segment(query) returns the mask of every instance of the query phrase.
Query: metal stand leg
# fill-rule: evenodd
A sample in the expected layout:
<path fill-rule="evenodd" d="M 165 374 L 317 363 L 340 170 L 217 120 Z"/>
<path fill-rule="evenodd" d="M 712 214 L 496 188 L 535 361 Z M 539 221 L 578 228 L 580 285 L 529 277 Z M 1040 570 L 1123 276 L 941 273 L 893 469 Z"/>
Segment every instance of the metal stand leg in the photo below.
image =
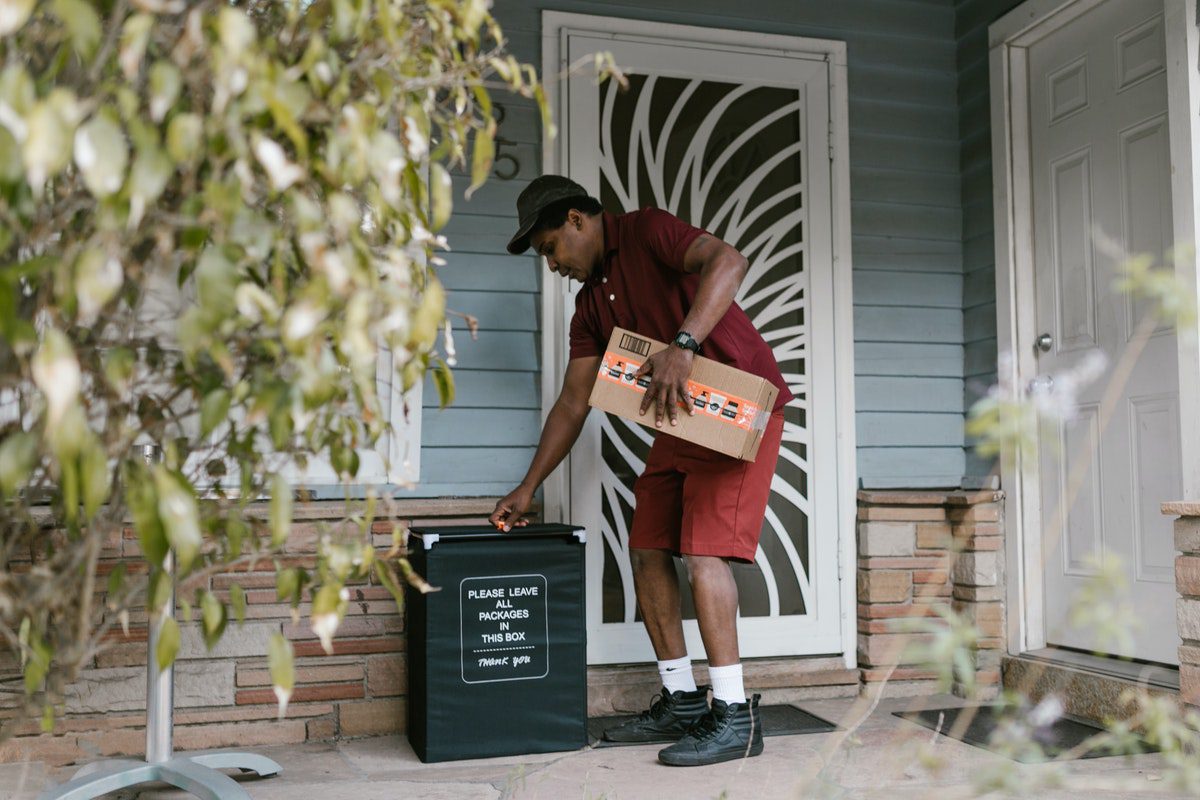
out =
<path fill-rule="evenodd" d="M 165 610 L 151 620 L 148 648 L 146 761 L 122 759 L 89 764 L 79 769 L 68 783 L 42 791 L 38 800 L 91 800 L 104 794 L 143 783 L 158 781 L 167 783 L 189 792 L 202 800 L 251 800 L 250 795 L 230 777 L 217 770 L 236 769 L 266 777 L 280 773 L 280 766 L 271 759 L 256 754 L 239 752 L 203 752 L 181 757 L 173 755 L 173 667 L 158 671 L 156 656 L 157 644 L 166 615 L 174 615 L 175 599 L 173 586 Z M 158 460 L 157 448 L 146 448 L 140 452 L 149 464 Z M 164 558 L 163 568 L 173 578 L 173 552 Z"/>

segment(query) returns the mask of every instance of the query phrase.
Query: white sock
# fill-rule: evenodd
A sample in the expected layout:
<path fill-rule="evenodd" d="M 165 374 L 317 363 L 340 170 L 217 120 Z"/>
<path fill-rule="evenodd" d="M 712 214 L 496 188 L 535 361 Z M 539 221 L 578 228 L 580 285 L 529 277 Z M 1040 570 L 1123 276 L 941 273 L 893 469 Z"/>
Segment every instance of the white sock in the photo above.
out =
<path fill-rule="evenodd" d="M 683 691 L 691 692 L 697 690 L 690 659 L 687 655 L 681 658 L 672 660 L 661 660 L 657 662 L 660 675 L 664 685 L 668 692 Z"/>
<path fill-rule="evenodd" d="M 710 666 L 708 671 L 713 690 L 714 699 L 719 699 L 726 703 L 746 703 L 746 697 L 743 682 L 743 672 L 741 663 L 715 667 Z"/>

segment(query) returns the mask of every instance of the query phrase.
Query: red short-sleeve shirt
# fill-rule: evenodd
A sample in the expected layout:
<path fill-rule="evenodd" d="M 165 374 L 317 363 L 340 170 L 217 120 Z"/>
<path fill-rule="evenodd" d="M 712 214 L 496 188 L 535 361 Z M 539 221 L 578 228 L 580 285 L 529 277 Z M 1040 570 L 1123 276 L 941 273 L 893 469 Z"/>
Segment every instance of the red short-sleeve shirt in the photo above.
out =
<path fill-rule="evenodd" d="M 684 255 L 689 245 L 704 232 L 663 210 L 648 208 L 620 215 L 603 212 L 604 258 L 602 265 L 579 291 L 569 333 L 571 359 L 603 355 L 614 327 L 622 327 L 666 343 L 672 340 L 681 328 L 699 288 L 700 275 L 684 272 Z M 770 380 L 779 390 L 775 411 L 794 398 L 786 385 L 772 351 L 745 312 L 734 302 L 701 345 L 700 355 Z"/>

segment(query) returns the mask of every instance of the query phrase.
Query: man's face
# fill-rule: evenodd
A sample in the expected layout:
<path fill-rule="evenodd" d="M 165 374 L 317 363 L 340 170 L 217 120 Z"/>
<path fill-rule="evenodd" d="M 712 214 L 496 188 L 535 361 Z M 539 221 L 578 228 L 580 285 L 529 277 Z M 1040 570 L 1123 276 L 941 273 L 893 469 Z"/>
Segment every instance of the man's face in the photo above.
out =
<path fill-rule="evenodd" d="M 571 210 L 564 224 L 556 229 L 538 231 L 530 237 L 530 243 L 538 254 L 544 257 L 550 270 L 555 273 L 582 282 L 586 281 L 595 267 L 595 247 L 590 234 L 590 226 L 586 225 L 586 216 L 575 210 Z"/>

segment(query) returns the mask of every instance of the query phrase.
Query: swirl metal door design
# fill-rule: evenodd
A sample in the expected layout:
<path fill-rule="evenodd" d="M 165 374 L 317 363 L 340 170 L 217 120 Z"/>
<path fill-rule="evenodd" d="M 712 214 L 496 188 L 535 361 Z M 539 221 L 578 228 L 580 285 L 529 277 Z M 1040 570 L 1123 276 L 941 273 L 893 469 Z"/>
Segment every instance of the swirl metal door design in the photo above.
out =
<path fill-rule="evenodd" d="M 814 260 L 828 252 L 830 190 L 827 64 L 820 61 L 701 51 L 683 46 L 607 40 L 600 42 L 571 37 L 572 62 L 593 48 L 609 50 L 630 76 L 627 90 L 612 81 L 571 80 L 567 129 L 570 175 L 596 193 L 607 210 L 618 213 L 649 206 L 665 209 L 735 246 L 751 263 L 736 300 L 770 345 L 796 399 L 786 407 L 783 441 L 755 563 L 733 566 L 740 593 L 740 639 L 745 656 L 840 652 L 836 534 L 823 543 L 819 538 L 820 478 L 814 384 L 820 372 L 813 341 L 833 334 L 815 326 L 831 318 L 817 310 L 822 298 L 814 296 Z M 655 433 L 643 426 L 597 411 L 572 461 L 572 519 L 590 526 L 589 614 L 592 663 L 652 658 L 640 624 L 628 551 L 628 536 L 635 505 L 633 483 L 642 470 Z M 687 620 L 693 617 L 683 566 L 679 565 Z M 689 652 L 703 653 L 693 623 L 689 622 Z M 737 63 L 737 70 L 721 69 L 721 62 Z M 833 469 L 825 482 L 833 489 Z M 566 318 L 574 307 L 569 297 Z"/>

